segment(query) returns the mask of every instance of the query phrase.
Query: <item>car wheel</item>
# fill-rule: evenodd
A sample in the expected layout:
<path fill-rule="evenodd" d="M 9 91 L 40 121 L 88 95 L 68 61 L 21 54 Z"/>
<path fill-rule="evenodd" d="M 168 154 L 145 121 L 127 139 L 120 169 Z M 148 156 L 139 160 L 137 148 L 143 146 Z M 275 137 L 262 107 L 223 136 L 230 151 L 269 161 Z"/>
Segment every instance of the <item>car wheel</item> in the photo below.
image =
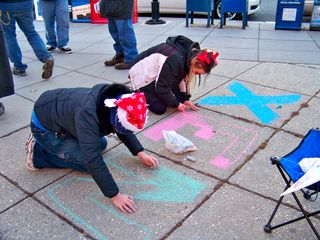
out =
<path fill-rule="evenodd" d="M 221 14 L 221 0 L 217 0 L 216 2 L 215 0 L 215 17 L 219 18 L 220 20 Z M 227 19 L 231 20 L 232 19 L 233 19 L 238 15 L 235 13 L 227 13 Z"/>

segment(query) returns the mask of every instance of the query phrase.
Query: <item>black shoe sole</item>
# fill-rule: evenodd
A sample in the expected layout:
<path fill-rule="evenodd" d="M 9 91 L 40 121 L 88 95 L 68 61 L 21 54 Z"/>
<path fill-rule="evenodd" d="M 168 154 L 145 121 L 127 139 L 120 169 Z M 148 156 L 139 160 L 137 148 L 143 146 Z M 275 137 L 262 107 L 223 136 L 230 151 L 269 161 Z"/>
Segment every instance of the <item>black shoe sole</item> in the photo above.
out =
<path fill-rule="evenodd" d="M 43 70 L 42 77 L 44 79 L 49 79 L 52 75 L 53 71 L 54 61 L 50 59 L 51 60 L 47 60 L 43 66 Z"/>

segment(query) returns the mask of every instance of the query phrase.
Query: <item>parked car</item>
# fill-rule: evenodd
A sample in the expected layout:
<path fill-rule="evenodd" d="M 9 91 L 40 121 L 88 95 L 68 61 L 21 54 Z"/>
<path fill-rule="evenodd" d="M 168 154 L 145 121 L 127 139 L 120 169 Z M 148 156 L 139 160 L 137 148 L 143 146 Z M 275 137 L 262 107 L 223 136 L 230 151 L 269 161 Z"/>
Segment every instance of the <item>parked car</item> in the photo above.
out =
<path fill-rule="evenodd" d="M 160 13 L 165 14 L 184 14 L 186 11 L 186 0 L 159 0 L 160 9 Z M 151 13 L 151 4 L 152 0 L 138 0 L 138 12 L 141 13 Z M 260 8 L 261 0 L 249 0 L 248 3 L 248 13 L 249 15 L 257 12 Z M 220 17 L 221 1 L 222 0 L 214 0 L 215 6 L 215 17 Z M 229 14 L 229 18 L 233 18 L 237 15 L 235 14 Z"/>

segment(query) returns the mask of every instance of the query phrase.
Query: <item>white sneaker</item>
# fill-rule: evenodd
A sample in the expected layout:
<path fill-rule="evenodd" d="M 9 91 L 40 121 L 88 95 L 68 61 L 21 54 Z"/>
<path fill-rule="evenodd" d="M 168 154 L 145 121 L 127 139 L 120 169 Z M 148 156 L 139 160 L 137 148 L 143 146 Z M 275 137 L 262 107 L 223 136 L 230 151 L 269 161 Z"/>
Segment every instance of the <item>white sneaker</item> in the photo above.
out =
<path fill-rule="evenodd" d="M 59 50 L 67 54 L 71 54 L 72 53 L 72 49 L 70 47 L 66 46 L 59 48 Z"/>
<path fill-rule="evenodd" d="M 36 141 L 32 133 L 31 133 L 28 138 L 25 147 L 26 155 L 27 155 L 26 159 L 26 163 L 25 164 L 27 169 L 34 171 L 39 170 L 39 169 L 34 167 L 33 162 L 33 156 L 34 148 Z"/>

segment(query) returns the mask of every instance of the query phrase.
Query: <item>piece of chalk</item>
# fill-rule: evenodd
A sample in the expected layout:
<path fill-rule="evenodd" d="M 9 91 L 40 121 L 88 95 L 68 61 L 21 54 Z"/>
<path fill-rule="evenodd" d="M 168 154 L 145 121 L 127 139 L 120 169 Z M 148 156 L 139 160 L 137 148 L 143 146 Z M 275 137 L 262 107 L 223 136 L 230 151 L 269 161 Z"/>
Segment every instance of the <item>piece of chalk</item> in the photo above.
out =
<path fill-rule="evenodd" d="M 187 156 L 186 155 L 185 160 L 188 160 L 194 162 L 197 160 L 193 157 L 191 156 Z"/>

